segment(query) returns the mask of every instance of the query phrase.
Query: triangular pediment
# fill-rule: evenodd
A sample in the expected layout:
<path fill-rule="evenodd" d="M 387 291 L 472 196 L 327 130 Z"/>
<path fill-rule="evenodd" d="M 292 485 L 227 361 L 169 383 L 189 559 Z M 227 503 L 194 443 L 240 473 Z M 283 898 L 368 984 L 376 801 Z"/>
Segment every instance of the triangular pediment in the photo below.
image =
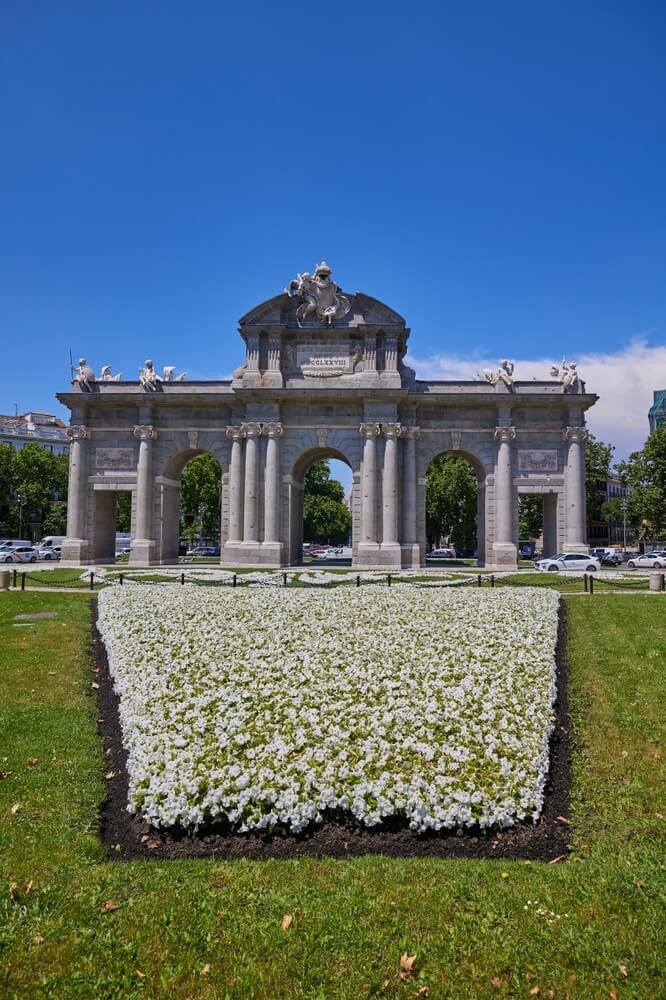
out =
<path fill-rule="evenodd" d="M 405 329 L 405 319 L 382 302 L 361 292 L 352 294 L 342 292 L 350 300 L 351 308 L 345 316 L 332 322 L 329 328 L 344 329 L 371 326 L 389 327 Z M 242 317 L 239 324 L 241 328 L 269 326 L 277 326 L 312 329 L 322 328 L 321 322 L 313 319 L 306 320 L 300 324 L 297 317 L 298 300 L 284 292 L 256 306 Z"/>

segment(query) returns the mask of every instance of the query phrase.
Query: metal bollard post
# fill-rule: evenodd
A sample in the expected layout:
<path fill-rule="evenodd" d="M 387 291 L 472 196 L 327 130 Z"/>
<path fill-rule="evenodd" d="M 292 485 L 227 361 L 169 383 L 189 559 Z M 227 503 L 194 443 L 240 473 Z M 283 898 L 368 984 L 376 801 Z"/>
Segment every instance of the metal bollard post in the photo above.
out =
<path fill-rule="evenodd" d="M 94 571 L 90 571 L 89 589 L 92 591 L 94 588 Z"/>
<path fill-rule="evenodd" d="M 282 574 L 283 578 L 283 586 L 286 587 L 288 586 L 287 579 L 287 573 L 285 572 Z"/>
<path fill-rule="evenodd" d="M 26 575 L 24 571 L 22 574 L 21 572 L 21 591 L 25 591 L 25 583 Z"/>
<path fill-rule="evenodd" d="M 123 586 L 123 574 L 122 571 L 119 575 L 119 585 Z"/>
<path fill-rule="evenodd" d="M 480 589 L 482 586 L 482 578 L 481 574 L 478 574 L 477 579 L 477 585 Z"/>
<path fill-rule="evenodd" d="M 237 576 L 234 572 L 232 582 L 232 586 L 235 588 L 237 584 Z"/>
<path fill-rule="evenodd" d="M 589 579 L 589 593 L 592 595 L 594 592 L 594 578 L 592 574 L 590 574 Z"/>
<path fill-rule="evenodd" d="M 13 587 L 16 588 L 17 586 L 17 571 L 15 567 L 13 570 Z"/>
<path fill-rule="evenodd" d="M 583 576 L 584 590 L 586 594 L 588 591 L 588 576 L 586 572 Z"/>
<path fill-rule="evenodd" d="M 495 579 L 494 574 L 491 574 L 490 583 L 491 581 L 491 587 L 494 588 L 495 584 Z"/>
<path fill-rule="evenodd" d="M 391 585 L 391 575 L 389 572 L 388 577 L 388 586 L 390 589 Z"/>
<path fill-rule="evenodd" d="M 357 575 L 356 580 L 356 584 L 357 588 L 360 587 L 360 575 Z"/>
<path fill-rule="evenodd" d="M 185 581 L 185 574 L 183 573 L 181 573 L 181 585 L 184 585 Z"/>

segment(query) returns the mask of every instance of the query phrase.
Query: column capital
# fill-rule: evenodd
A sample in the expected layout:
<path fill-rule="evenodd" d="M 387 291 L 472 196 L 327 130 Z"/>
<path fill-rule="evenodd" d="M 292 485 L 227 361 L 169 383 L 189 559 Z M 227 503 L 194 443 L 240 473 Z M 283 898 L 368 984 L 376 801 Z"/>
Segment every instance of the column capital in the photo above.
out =
<path fill-rule="evenodd" d="M 516 435 L 516 431 L 515 427 L 510 426 L 508 427 L 496 427 L 494 433 L 495 439 L 501 442 L 509 442 L 515 439 Z"/>
<path fill-rule="evenodd" d="M 247 422 L 241 425 L 243 436 L 251 439 L 259 437 L 261 435 L 262 425 L 257 422 Z"/>
<path fill-rule="evenodd" d="M 378 437 L 381 433 L 381 427 L 379 423 L 362 423 L 359 428 L 360 433 L 366 438 L 370 439 Z"/>
<path fill-rule="evenodd" d="M 153 440 L 157 438 L 157 429 L 152 425 L 136 425 L 133 429 L 133 436 L 142 441 Z"/>
<path fill-rule="evenodd" d="M 414 439 L 420 436 L 420 427 L 411 425 L 409 426 L 401 425 L 401 437 L 408 439 Z"/>
<path fill-rule="evenodd" d="M 232 425 L 226 427 L 226 436 L 233 441 L 240 441 L 243 437 L 243 430 L 242 426 L 238 425 Z"/>
<path fill-rule="evenodd" d="M 66 428 L 66 435 L 70 441 L 76 441 L 90 438 L 90 429 L 84 425 L 72 425 Z"/>
<path fill-rule="evenodd" d="M 567 441 L 583 444 L 587 441 L 589 435 L 587 429 L 581 426 L 568 426 L 562 429 L 563 438 Z"/>
<path fill-rule="evenodd" d="M 389 423 L 384 423 L 381 425 L 384 436 L 391 439 L 396 439 L 402 435 L 402 424 L 395 422 L 391 422 Z"/>
<path fill-rule="evenodd" d="M 276 438 L 282 436 L 284 432 L 284 428 L 282 422 L 270 422 L 262 425 L 261 434 L 269 438 Z"/>

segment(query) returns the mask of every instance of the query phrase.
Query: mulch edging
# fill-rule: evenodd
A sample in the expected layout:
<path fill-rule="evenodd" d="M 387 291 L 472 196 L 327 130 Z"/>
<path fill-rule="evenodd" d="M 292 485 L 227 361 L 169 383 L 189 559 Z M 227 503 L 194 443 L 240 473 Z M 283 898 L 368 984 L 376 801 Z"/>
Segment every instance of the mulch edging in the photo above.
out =
<path fill-rule="evenodd" d="M 571 750 L 566 649 L 566 608 L 561 600 L 556 654 L 557 686 L 556 718 L 550 744 L 550 765 L 543 813 L 537 824 L 523 824 L 508 831 L 444 831 L 419 834 L 409 829 L 404 821 L 387 822 L 376 828 L 366 828 L 354 822 L 328 821 L 300 834 L 279 831 L 268 834 L 235 832 L 225 824 L 212 825 L 193 834 L 177 829 L 166 830 L 149 826 L 139 815 L 127 813 L 128 789 L 127 754 L 123 746 L 118 708 L 119 700 L 113 689 L 105 647 L 96 625 L 97 600 L 92 604 L 92 633 L 96 689 L 99 708 L 98 730 L 105 754 L 105 772 L 114 776 L 106 779 L 107 796 L 100 813 L 100 833 L 109 859 L 122 861 L 155 859 L 162 860 L 191 858 L 246 859 L 283 859 L 306 856 L 344 858 L 373 854 L 395 857 L 459 857 L 542 861 L 565 860 L 569 850 L 568 814 L 571 779 Z"/>

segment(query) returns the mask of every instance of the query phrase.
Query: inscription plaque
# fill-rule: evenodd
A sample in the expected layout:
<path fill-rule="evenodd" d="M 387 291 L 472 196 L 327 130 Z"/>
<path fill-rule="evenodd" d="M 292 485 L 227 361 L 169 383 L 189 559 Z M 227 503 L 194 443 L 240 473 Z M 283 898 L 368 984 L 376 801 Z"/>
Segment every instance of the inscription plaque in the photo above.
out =
<path fill-rule="evenodd" d="M 95 455 L 95 464 L 97 468 L 125 469 L 132 468 L 134 464 L 134 453 L 132 448 L 97 448 Z"/>
<path fill-rule="evenodd" d="M 519 471 L 550 472 L 554 472 L 558 471 L 558 453 L 556 449 L 540 450 L 519 450 L 518 455 L 518 463 Z"/>

